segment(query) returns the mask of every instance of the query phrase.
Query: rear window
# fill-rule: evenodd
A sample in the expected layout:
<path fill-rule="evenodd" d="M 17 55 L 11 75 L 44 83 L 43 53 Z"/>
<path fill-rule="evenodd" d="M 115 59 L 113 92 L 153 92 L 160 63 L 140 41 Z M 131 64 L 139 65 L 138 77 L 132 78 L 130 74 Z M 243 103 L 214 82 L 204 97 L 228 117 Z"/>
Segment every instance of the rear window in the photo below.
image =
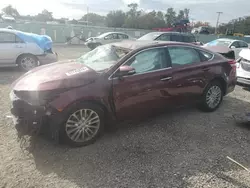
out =
<path fill-rule="evenodd" d="M 154 40 L 161 35 L 159 34 L 161 33 L 157 33 L 153 32 L 154 33 L 149 33 L 142 36 L 143 37 L 138 38 L 138 40 Z"/>
<path fill-rule="evenodd" d="M 192 43 L 192 42 L 196 42 L 196 40 L 194 36 L 185 36 L 184 34 L 183 38 L 183 42 Z"/>
<path fill-rule="evenodd" d="M 171 37 L 171 41 L 182 42 L 182 36 L 174 34 L 172 34 Z"/>

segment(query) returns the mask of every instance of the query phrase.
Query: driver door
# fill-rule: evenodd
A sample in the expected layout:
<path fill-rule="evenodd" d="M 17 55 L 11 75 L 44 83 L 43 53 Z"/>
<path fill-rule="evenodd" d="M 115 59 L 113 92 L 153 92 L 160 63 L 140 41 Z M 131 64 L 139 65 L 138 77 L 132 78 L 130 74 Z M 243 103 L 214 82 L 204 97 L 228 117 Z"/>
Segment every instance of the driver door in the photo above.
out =
<path fill-rule="evenodd" d="M 144 50 L 138 53 L 128 60 L 125 64 L 130 66 L 134 68 L 136 72 L 134 75 L 123 76 L 122 78 L 113 77 L 113 94 L 116 111 L 117 118 L 120 120 L 132 119 L 136 118 L 136 119 L 144 117 L 152 114 L 161 110 L 170 105 L 171 101 L 169 93 L 170 83 L 172 76 L 172 71 L 170 67 L 170 63 L 166 55 L 166 48 L 154 48 L 152 49 Z"/>

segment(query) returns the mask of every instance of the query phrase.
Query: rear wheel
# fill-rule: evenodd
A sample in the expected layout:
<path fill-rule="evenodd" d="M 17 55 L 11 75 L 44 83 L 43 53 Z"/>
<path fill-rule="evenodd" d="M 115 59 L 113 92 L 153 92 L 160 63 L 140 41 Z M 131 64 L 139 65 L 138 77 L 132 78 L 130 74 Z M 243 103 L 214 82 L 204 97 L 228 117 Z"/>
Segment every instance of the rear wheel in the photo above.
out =
<path fill-rule="evenodd" d="M 27 54 L 28 55 L 24 55 L 20 56 L 17 60 L 17 63 L 19 67 L 22 71 L 28 71 L 38 66 L 39 65 L 39 61 L 38 60 L 35 56 Z"/>
<path fill-rule="evenodd" d="M 67 113 L 65 122 L 64 123 L 62 127 L 61 134 L 61 136 L 67 144 L 69 144 L 73 146 L 85 146 L 95 142 L 98 137 L 102 133 L 104 126 L 104 113 L 102 109 L 97 105 L 89 103 L 84 103 L 86 104 L 80 104 L 78 105 Z"/>
<path fill-rule="evenodd" d="M 220 82 L 216 81 L 214 81 L 210 83 L 205 90 L 202 97 L 201 109 L 204 111 L 211 112 L 216 110 L 220 105 L 222 101 L 223 97 L 223 88 Z"/>

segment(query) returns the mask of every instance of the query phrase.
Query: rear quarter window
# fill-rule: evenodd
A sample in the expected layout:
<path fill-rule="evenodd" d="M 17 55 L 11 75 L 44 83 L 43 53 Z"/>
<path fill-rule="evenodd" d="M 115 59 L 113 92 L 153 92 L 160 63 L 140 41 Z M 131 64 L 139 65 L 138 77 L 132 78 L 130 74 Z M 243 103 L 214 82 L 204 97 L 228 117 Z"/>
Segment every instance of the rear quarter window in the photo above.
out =
<path fill-rule="evenodd" d="M 183 42 L 192 43 L 192 42 L 196 42 L 195 37 L 191 36 L 185 36 L 184 34 L 183 38 Z"/>
<path fill-rule="evenodd" d="M 211 53 L 203 51 L 199 51 L 201 54 L 203 62 L 204 61 L 208 61 L 212 59 L 213 59 L 214 55 Z"/>

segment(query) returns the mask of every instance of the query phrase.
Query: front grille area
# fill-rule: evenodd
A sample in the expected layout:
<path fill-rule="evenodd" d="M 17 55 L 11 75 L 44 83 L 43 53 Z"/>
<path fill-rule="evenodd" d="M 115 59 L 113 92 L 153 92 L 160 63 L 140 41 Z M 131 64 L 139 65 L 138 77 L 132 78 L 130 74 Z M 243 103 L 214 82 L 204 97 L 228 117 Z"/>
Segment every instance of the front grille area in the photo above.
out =
<path fill-rule="evenodd" d="M 26 102 L 26 101 L 19 99 L 15 99 L 17 100 L 13 100 L 12 103 L 11 113 L 15 116 L 22 118 L 31 118 L 39 116 L 43 116 L 45 113 L 45 108 L 42 106 L 33 106 Z"/>
<path fill-rule="evenodd" d="M 243 59 L 242 59 L 240 63 L 243 70 L 248 71 L 250 72 L 250 61 Z"/>

